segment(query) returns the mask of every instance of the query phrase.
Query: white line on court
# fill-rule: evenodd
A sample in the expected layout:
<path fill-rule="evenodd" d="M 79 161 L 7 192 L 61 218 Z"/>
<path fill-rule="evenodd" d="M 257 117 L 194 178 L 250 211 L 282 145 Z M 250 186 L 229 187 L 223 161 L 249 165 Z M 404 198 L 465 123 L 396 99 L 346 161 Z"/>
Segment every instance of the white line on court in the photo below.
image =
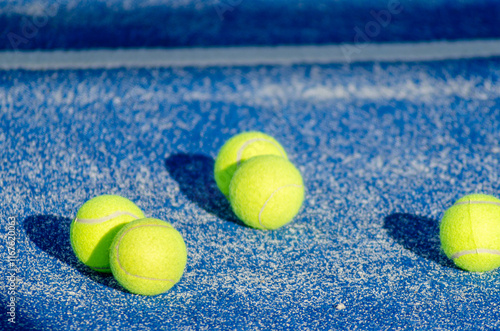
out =
<path fill-rule="evenodd" d="M 426 61 L 453 59 L 484 58 L 500 56 L 500 38 L 490 40 L 446 41 L 411 43 L 360 44 L 323 45 L 260 47 L 189 48 L 167 49 L 105 49 L 66 51 L 57 50 L 51 51 L 0 51 L 0 69 L 9 70 L 19 69 L 36 70 L 111 68 L 183 67 L 188 66 L 200 67 L 215 66 L 244 66 L 267 65 L 316 64 L 363 62 L 395 62 Z"/>

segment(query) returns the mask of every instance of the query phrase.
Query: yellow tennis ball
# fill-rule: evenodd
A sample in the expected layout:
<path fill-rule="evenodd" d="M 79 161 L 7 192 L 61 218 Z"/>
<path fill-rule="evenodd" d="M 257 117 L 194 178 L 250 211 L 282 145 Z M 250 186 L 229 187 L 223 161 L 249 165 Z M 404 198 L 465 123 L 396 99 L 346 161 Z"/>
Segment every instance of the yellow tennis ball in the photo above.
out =
<path fill-rule="evenodd" d="M 133 220 L 140 218 L 145 218 L 143 212 L 131 201 L 123 197 L 115 195 L 102 195 L 89 200 L 82 205 L 71 225 L 70 230 L 70 241 L 74 252 L 78 259 L 86 265 L 97 271 L 106 272 L 111 272 L 109 264 L 109 248 L 114 237 L 123 225 Z"/>
<path fill-rule="evenodd" d="M 131 222 L 123 227 L 116 236 L 111 247 L 110 256 L 111 270 L 116 280 L 125 288 L 132 293 L 144 295 L 156 295 L 166 292 L 180 280 L 187 262 L 187 251 L 185 243 L 181 235 L 171 224 L 157 219 L 146 218 Z"/>
<path fill-rule="evenodd" d="M 245 162 L 236 170 L 230 185 L 230 203 L 235 214 L 248 226 L 259 229 L 276 229 L 291 221 L 297 214 L 304 200 L 304 186 L 302 177 L 298 169 L 291 163 L 282 157 L 271 155 L 255 157 Z"/>
<path fill-rule="evenodd" d="M 229 186 L 234 173 L 239 166 L 245 161 L 253 157 L 263 155 L 276 155 L 287 159 L 287 155 L 283 147 L 272 137 L 260 132 L 244 132 L 233 137 L 224 144 L 220 150 L 216 159 L 214 167 L 214 175 L 216 183 L 220 190 L 226 197 L 229 196 Z"/>
<path fill-rule="evenodd" d="M 440 224 L 440 235 L 441 245 L 444 252 L 457 266 L 467 271 L 480 272 L 489 271 L 494 269 L 500 267 L 500 200 L 492 196 L 481 194 L 472 194 L 463 197 L 447 210 L 444 215 Z"/>

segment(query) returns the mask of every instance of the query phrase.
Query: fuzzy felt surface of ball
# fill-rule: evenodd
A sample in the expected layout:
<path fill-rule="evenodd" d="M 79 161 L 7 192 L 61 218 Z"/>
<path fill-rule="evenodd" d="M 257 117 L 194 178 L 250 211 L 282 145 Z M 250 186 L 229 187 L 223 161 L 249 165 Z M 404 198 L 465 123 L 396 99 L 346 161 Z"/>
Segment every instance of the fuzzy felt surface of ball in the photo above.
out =
<path fill-rule="evenodd" d="M 240 166 L 235 173 L 230 185 L 230 203 L 235 214 L 247 225 L 254 228 L 265 230 L 277 229 L 291 221 L 297 214 L 300 209 L 304 199 L 304 185 L 302 177 L 298 169 L 290 162 L 282 157 L 271 155 L 253 157 Z"/>
<path fill-rule="evenodd" d="M 232 177 L 239 166 L 252 157 L 264 155 L 276 155 L 288 159 L 286 152 L 279 142 L 272 137 L 261 132 L 252 131 L 238 134 L 229 139 L 221 148 L 216 159 L 214 167 L 214 176 L 218 187 L 223 194 L 227 197 L 229 196 L 229 188 Z"/>
<path fill-rule="evenodd" d="M 440 235 L 441 245 L 444 252 L 457 266 L 465 270 L 475 272 L 483 272 L 492 270 L 500 267 L 500 200 L 490 195 L 480 194 L 471 194 L 461 198 L 445 212 L 440 224 Z"/>
<path fill-rule="evenodd" d="M 109 248 L 114 237 L 123 225 L 136 219 L 144 218 L 144 213 L 137 205 L 128 199 L 117 195 L 102 195 L 93 198 L 84 203 L 78 211 L 74 220 L 72 221 L 70 229 L 70 240 L 73 251 L 79 260 L 94 270 L 102 272 L 111 272 L 109 264 Z"/>
<path fill-rule="evenodd" d="M 111 270 L 116 280 L 131 293 L 152 296 L 166 292 L 181 279 L 187 262 L 187 250 L 182 235 L 169 223 L 161 220 L 150 218 L 146 218 L 126 224 L 117 234 L 111 246 L 110 255 Z"/>

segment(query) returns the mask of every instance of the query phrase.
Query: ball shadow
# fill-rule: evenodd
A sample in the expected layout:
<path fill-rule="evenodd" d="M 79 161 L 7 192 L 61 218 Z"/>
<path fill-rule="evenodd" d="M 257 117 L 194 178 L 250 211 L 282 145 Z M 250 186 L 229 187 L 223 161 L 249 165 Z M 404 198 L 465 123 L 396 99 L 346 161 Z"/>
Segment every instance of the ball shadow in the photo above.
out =
<path fill-rule="evenodd" d="M 25 218 L 23 226 L 29 239 L 40 249 L 64 263 L 75 269 L 83 275 L 98 283 L 117 290 L 124 291 L 110 273 L 101 273 L 93 270 L 81 263 L 74 254 L 71 246 L 69 236 L 72 219 L 66 217 L 50 215 L 36 215 Z"/>
<path fill-rule="evenodd" d="M 431 218 L 402 213 L 395 213 L 385 217 L 383 227 L 387 230 L 389 235 L 397 242 L 405 248 L 424 258 L 432 261 L 446 267 L 457 269 L 453 262 L 449 260 L 441 250 L 440 246 L 439 231 L 439 221 Z"/>
<path fill-rule="evenodd" d="M 178 184 L 181 191 L 187 198 L 209 213 L 214 215 L 221 219 L 241 225 L 244 225 L 231 210 L 230 204 L 226 198 L 219 190 L 214 178 L 213 171 L 215 162 L 213 158 L 200 154 L 184 154 L 180 153 L 169 156 L 165 161 L 165 165 L 169 173 Z"/>

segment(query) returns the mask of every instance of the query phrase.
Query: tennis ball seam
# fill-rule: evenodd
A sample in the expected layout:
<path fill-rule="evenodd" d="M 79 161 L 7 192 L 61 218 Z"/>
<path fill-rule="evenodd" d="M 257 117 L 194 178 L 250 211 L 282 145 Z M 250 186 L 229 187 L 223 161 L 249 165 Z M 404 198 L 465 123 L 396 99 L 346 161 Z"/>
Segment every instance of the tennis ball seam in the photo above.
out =
<path fill-rule="evenodd" d="M 269 197 L 264 203 L 259 212 L 258 219 L 259 223 L 263 228 L 268 229 L 262 223 L 261 217 L 264 210 L 269 201 L 270 201 L 277 192 L 281 190 L 289 187 L 293 187 L 302 188 L 303 186 L 304 185 L 294 184 L 288 184 L 283 186 L 282 186 L 277 189 L 274 191 L 272 193 Z"/>
<path fill-rule="evenodd" d="M 126 211 L 117 211 L 117 212 L 110 214 L 110 215 L 95 219 L 88 219 L 75 217 L 75 222 L 80 223 L 90 224 L 94 224 L 103 223 L 110 220 L 123 215 L 128 215 L 133 217 L 138 220 L 139 216 L 136 215 Z"/>
<path fill-rule="evenodd" d="M 500 255 L 500 251 L 498 250 L 489 249 L 485 248 L 475 248 L 477 249 L 461 251 L 453 254 L 450 258 L 453 259 L 453 260 L 466 255 L 473 254 L 479 254 L 483 253 L 495 255 Z"/>
<path fill-rule="evenodd" d="M 238 149 L 236 162 L 236 166 L 239 167 L 240 165 L 244 150 L 250 145 L 255 142 L 262 141 L 268 142 L 269 143 L 276 147 L 279 152 L 281 156 L 285 158 L 285 156 L 281 150 L 282 148 L 274 142 L 268 139 L 264 138 L 255 138 L 247 141 Z"/>
<path fill-rule="evenodd" d="M 483 248 L 476 248 L 476 249 L 460 251 L 453 254 L 450 258 L 454 260 L 463 256 L 473 254 L 479 254 L 483 253 L 495 255 L 500 255 L 500 251 L 491 249 Z M 494 205 L 500 207 L 500 203 L 492 201 L 475 201 L 468 199 L 470 200 L 455 203 L 453 206 L 467 205 L 469 206 L 468 211 L 469 217 L 469 221 L 472 222 L 472 217 L 471 212 L 470 205 L 475 204 L 489 204 Z M 475 246 L 477 246 L 476 241 L 473 234 L 473 241 Z M 472 224 L 470 224 L 471 232 L 473 232 Z"/>
<path fill-rule="evenodd" d="M 138 219 L 140 217 L 132 213 L 125 211 L 118 211 L 116 212 L 111 214 L 100 218 L 94 219 L 88 219 L 75 217 L 74 223 L 89 224 L 98 224 L 106 222 L 120 216 L 127 215 L 133 217 L 134 219 Z M 92 266 L 93 269 L 101 271 L 110 271 L 110 266 L 104 267 Z"/>
<path fill-rule="evenodd" d="M 138 228 L 143 227 L 161 227 L 169 229 L 173 229 L 175 230 L 172 226 L 153 224 L 147 224 L 143 225 L 139 225 L 132 227 L 124 232 L 122 234 L 116 246 L 116 259 L 118 263 L 118 267 L 126 274 L 130 276 L 139 278 L 147 280 L 175 282 L 175 280 L 168 279 L 164 279 L 148 277 L 138 275 L 128 272 L 122 265 L 120 259 L 119 250 L 120 244 L 125 235 L 129 232 Z"/>

